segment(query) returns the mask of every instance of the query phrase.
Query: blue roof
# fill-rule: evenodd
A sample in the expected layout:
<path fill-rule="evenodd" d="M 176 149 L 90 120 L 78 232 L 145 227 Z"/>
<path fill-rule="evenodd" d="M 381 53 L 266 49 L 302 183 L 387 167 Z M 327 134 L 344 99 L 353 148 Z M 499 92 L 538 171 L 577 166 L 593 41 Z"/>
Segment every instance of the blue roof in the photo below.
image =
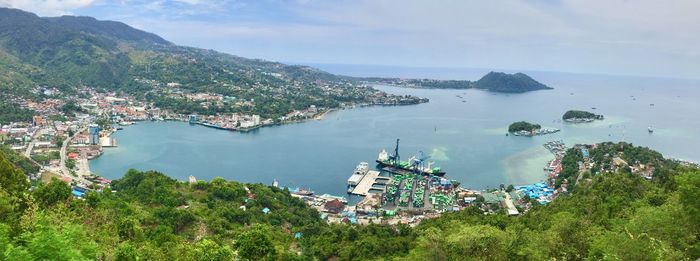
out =
<path fill-rule="evenodd" d="M 72 195 L 76 197 L 82 197 L 86 194 L 85 193 L 75 189 L 72 190 Z"/>
<path fill-rule="evenodd" d="M 262 211 L 263 213 L 268 214 L 270 211 L 270 209 L 266 207 L 267 208 L 262 209 Z"/>

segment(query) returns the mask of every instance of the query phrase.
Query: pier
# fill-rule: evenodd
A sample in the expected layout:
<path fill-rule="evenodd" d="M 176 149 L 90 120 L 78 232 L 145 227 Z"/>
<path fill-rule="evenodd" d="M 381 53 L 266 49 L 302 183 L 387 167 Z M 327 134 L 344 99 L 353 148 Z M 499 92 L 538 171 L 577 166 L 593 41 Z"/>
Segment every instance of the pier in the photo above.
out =
<path fill-rule="evenodd" d="M 355 187 L 351 193 L 351 194 L 365 196 L 368 194 L 371 189 L 380 189 L 378 188 L 373 186 L 378 178 L 379 178 L 380 172 L 378 171 L 373 170 L 369 170 L 362 179 Z M 383 188 L 382 191 L 384 190 Z"/>

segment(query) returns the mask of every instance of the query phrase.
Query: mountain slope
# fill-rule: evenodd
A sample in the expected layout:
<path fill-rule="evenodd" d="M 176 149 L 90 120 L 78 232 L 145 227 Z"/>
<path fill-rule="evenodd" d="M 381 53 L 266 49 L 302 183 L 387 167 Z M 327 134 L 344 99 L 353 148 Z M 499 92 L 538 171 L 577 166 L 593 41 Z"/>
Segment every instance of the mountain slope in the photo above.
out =
<path fill-rule="evenodd" d="M 337 76 L 304 66 L 290 66 L 278 63 L 244 58 L 203 49 L 177 46 L 154 34 L 135 29 L 123 23 L 110 21 L 100 21 L 90 17 L 80 17 L 68 16 L 45 18 L 16 9 L 0 8 L 0 50 L 11 56 L 11 60 L 40 68 L 40 73 L 25 75 L 35 83 L 42 85 L 84 85 L 110 89 L 134 86 L 134 77 L 166 82 L 175 81 L 185 84 L 193 84 L 195 88 L 216 82 L 232 84 L 261 81 L 276 82 L 279 78 L 288 83 L 292 81 L 341 81 Z M 255 73 L 262 70 L 274 76 Z M 208 78 L 208 80 L 192 79 L 193 77 Z M 174 80 L 169 78 L 172 76 L 179 76 Z M 6 65 L 0 65 L 7 69 Z"/>
<path fill-rule="evenodd" d="M 289 65 L 256 59 L 249 59 L 216 51 L 175 45 L 154 34 L 135 29 L 125 24 L 111 21 L 100 21 L 93 18 L 68 16 L 49 18 L 39 17 L 34 14 L 14 9 L 0 8 L 0 73 L 1 97 L 41 98 L 39 87 L 58 87 L 66 97 L 75 93 L 78 87 L 91 87 L 99 91 L 116 91 L 132 95 L 141 101 L 153 104 L 157 107 L 183 114 L 197 113 L 209 115 L 223 113 L 257 114 L 267 119 L 279 119 L 293 110 L 303 110 L 313 105 L 319 108 L 334 108 L 349 104 L 412 104 L 428 101 L 414 97 L 401 97 L 384 93 L 372 88 L 357 88 L 354 81 L 306 66 Z M 229 97 L 232 102 L 209 106 L 187 99 L 186 94 L 205 93 Z"/>

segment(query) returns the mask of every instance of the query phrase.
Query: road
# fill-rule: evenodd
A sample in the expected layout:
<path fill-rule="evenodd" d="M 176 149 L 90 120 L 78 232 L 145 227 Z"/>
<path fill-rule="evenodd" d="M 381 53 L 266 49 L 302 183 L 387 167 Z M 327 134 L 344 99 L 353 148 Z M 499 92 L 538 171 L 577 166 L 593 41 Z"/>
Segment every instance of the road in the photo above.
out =
<path fill-rule="evenodd" d="M 67 149 L 68 146 L 74 137 L 79 133 L 81 133 L 87 130 L 87 127 L 82 127 L 81 129 L 77 131 L 74 135 L 67 138 L 63 143 L 60 152 L 61 159 L 60 160 L 60 169 L 61 173 L 65 176 L 70 176 L 70 170 L 66 167 Z"/>
<path fill-rule="evenodd" d="M 42 129 L 36 129 L 32 135 L 30 142 L 27 147 L 24 154 L 26 158 L 31 158 L 31 153 L 35 144 L 37 137 L 42 131 Z"/>

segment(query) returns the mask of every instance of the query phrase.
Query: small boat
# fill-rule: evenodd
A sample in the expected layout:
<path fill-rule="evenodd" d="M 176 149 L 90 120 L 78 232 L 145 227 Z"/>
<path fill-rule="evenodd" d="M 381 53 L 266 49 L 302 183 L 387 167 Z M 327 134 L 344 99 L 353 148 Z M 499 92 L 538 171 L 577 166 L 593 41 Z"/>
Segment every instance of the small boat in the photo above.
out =
<path fill-rule="evenodd" d="M 648 127 L 648 131 L 649 133 L 653 133 L 654 131 L 652 127 L 650 127 L 652 126 Z"/>
<path fill-rule="evenodd" d="M 123 130 L 123 127 L 117 127 L 116 130 Z"/>
<path fill-rule="evenodd" d="M 650 105 L 651 106 L 655 106 L 652 102 Z"/>

